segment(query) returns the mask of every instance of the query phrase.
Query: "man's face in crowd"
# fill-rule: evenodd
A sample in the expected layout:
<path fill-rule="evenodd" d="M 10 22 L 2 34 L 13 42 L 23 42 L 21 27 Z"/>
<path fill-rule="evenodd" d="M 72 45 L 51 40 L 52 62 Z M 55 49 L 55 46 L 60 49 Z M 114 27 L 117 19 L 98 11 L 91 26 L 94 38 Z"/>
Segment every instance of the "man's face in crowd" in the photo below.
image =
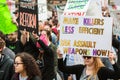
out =
<path fill-rule="evenodd" d="M 0 54 L 1 54 L 5 45 L 5 41 L 0 37 Z"/>
<path fill-rule="evenodd" d="M 7 36 L 9 41 L 15 42 L 17 38 L 17 34 L 18 33 L 14 32 L 10 34 L 7 35 L 9 36 Z"/>

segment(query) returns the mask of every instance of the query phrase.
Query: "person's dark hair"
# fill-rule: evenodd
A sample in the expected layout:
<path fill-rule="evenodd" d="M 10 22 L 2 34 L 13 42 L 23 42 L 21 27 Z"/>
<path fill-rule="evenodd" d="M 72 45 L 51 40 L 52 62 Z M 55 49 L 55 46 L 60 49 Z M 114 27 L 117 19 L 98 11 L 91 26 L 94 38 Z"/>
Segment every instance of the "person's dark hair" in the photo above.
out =
<path fill-rule="evenodd" d="M 52 19 L 53 18 L 51 17 L 46 20 L 48 21 Z"/>
<path fill-rule="evenodd" d="M 12 13 L 14 14 L 17 14 L 19 11 L 20 10 L 14 10 L 16 11 Z"/>
<path fill-rule="evenodd" d="M 52 19 L 52 17 L 48 18 L 51 19 Z"/>
<path fill-rule="evenodd" d="M 5 46 L 5 42 L 0 36 L 0 48 L 3 48 Z"/>
<path fill-rule="evenodd" d="M 50 41 L 52 41 L 52 39 L 51 32 L 49 30 L 45 30 L 47 34 L 47 36 L 48 36 Z"/>
<path fill-rule="evenodd" d="M 54 26 L 57 26 L 58 24 L 58 20 L 56 19 L 55 18 L 52 22 Z"/>
<path fill-rule="evenodd" d="M 49 23 L 48 21 L 45 21 L 44 24 L 45 25 Z"/>
<path fill-rule="evenodd" d="M 5 42 L 5 36 L 1 30 L 0 32 L 0 36 Z"/>
<path fill-rule="evenodd" d="M 18 57 L 20 57 L 22 62 L 23 62 L 24 66 L 25 66 L 26 72 L 29 78 L 30 79 L 35 76 L 39 76 L 41 79 L 41 73 L 37 64 L 35 60 L 29 53 L 23 52 L 22 53 L 18 53 L 15 58 Z"/>
<path fill-rule="evenodd" d="M 46 24 L 44 24 L 50 27 L 51 29 L 52 27 L 52 25 L 48 23 Z"/>

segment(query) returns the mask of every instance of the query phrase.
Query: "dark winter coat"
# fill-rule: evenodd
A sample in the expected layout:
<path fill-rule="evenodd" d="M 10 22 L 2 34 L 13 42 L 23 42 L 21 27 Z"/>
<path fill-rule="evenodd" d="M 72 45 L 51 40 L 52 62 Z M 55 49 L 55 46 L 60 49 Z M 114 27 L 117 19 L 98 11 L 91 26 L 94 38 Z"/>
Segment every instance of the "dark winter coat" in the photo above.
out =
<path fill-rule="evenodd" d="M 42 72 L 42 80 L 53 80 L 54 79 L 56 75 L 55 76 L 54 65 L 54 52 L 50 47 L 45 45 L 41 40 L 38 40 L 38 42 L 44 51 L 43 55 L 44 65 L 43 69 L 41 70 Z"/>
<path fill-rule="evenodd" d="M 0 61 L 0 80 L 11 80 L 11 76 L 12 77 L 14 73 L 13 66 L 13 60 L 11 59 L 6 55 L 2 55 L 2 57 Z"/>
<path fill-rule="evenodd" d="M 17 74 L 14 74 L 11 80 L 19 80 L 19 74 L 15 73 Z M 27 80 L 42 80 L 37 76 L 35 76 L 29 79 L 28 77 Z"/>

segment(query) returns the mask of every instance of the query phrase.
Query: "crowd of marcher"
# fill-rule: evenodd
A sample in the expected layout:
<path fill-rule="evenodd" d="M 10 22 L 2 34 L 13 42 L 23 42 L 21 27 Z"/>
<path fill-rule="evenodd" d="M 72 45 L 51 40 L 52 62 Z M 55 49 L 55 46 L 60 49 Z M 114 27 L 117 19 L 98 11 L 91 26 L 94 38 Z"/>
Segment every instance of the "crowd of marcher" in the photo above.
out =
<path fill-rule="evenodd" d="M 112 50 L 108 57 L 109 58 L 104 58 L 88 56 L 83 56 L 84 62 L 84 64 L 69 66 L 66 65 L 66 60 L 67 59 L 63 60 L 63 52 L 62 54 L 58 47 L 59 45 L 59 25 L 56 13 L 54 12 L 52 16 L 46 21 L 39 21 L 38 34 L 37 34 L 33 32 L 29 32 L 25 30 L 21 31 L 19 30 L 12 33 L 6 35 L 1 32 L 0 33 L 0 80 L 73 80 L 72 76 L 70 75 L 75 74 L 76 76 L 76 80 L 105 80 L 112 79 L 116 80 L 120 79 L 120 41 L 115 37 L 117 36 L 113 35 L 112 40 L 112 45 L 116 51 L 116 57 L 113 53 L 113 51 Z M 103 15 L 105 17 L 110 17 L 110 14 L 107 12 L 105 13 L 104 11 L 106 11 L 108 10 L 106 8 L 102 8 L 103 10 Z M 14 21 L 18 26 L 17 21 Z M 15 12 L 16 15 L 19 12 Z M 117 60 L 116 62 L 116 58 L 117 56 Z M 18 18 L 15 19 L 18 20 Z"/>

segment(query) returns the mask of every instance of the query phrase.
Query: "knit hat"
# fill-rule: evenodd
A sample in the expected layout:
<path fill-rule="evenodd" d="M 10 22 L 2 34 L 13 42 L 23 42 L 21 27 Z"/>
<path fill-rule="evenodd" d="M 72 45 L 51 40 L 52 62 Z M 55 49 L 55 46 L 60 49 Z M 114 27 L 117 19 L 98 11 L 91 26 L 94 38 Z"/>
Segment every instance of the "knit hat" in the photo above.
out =
<path fill-rule="evenodd" d="M 40 40 L 42 40 L 44 44 L 48 46 L 48 42 L 47 39 L 43 33 L 40 37 Z M 36 46 L 40 49 L 38 50 L 43 50 L 39 43 L 37 41 Z"/>

